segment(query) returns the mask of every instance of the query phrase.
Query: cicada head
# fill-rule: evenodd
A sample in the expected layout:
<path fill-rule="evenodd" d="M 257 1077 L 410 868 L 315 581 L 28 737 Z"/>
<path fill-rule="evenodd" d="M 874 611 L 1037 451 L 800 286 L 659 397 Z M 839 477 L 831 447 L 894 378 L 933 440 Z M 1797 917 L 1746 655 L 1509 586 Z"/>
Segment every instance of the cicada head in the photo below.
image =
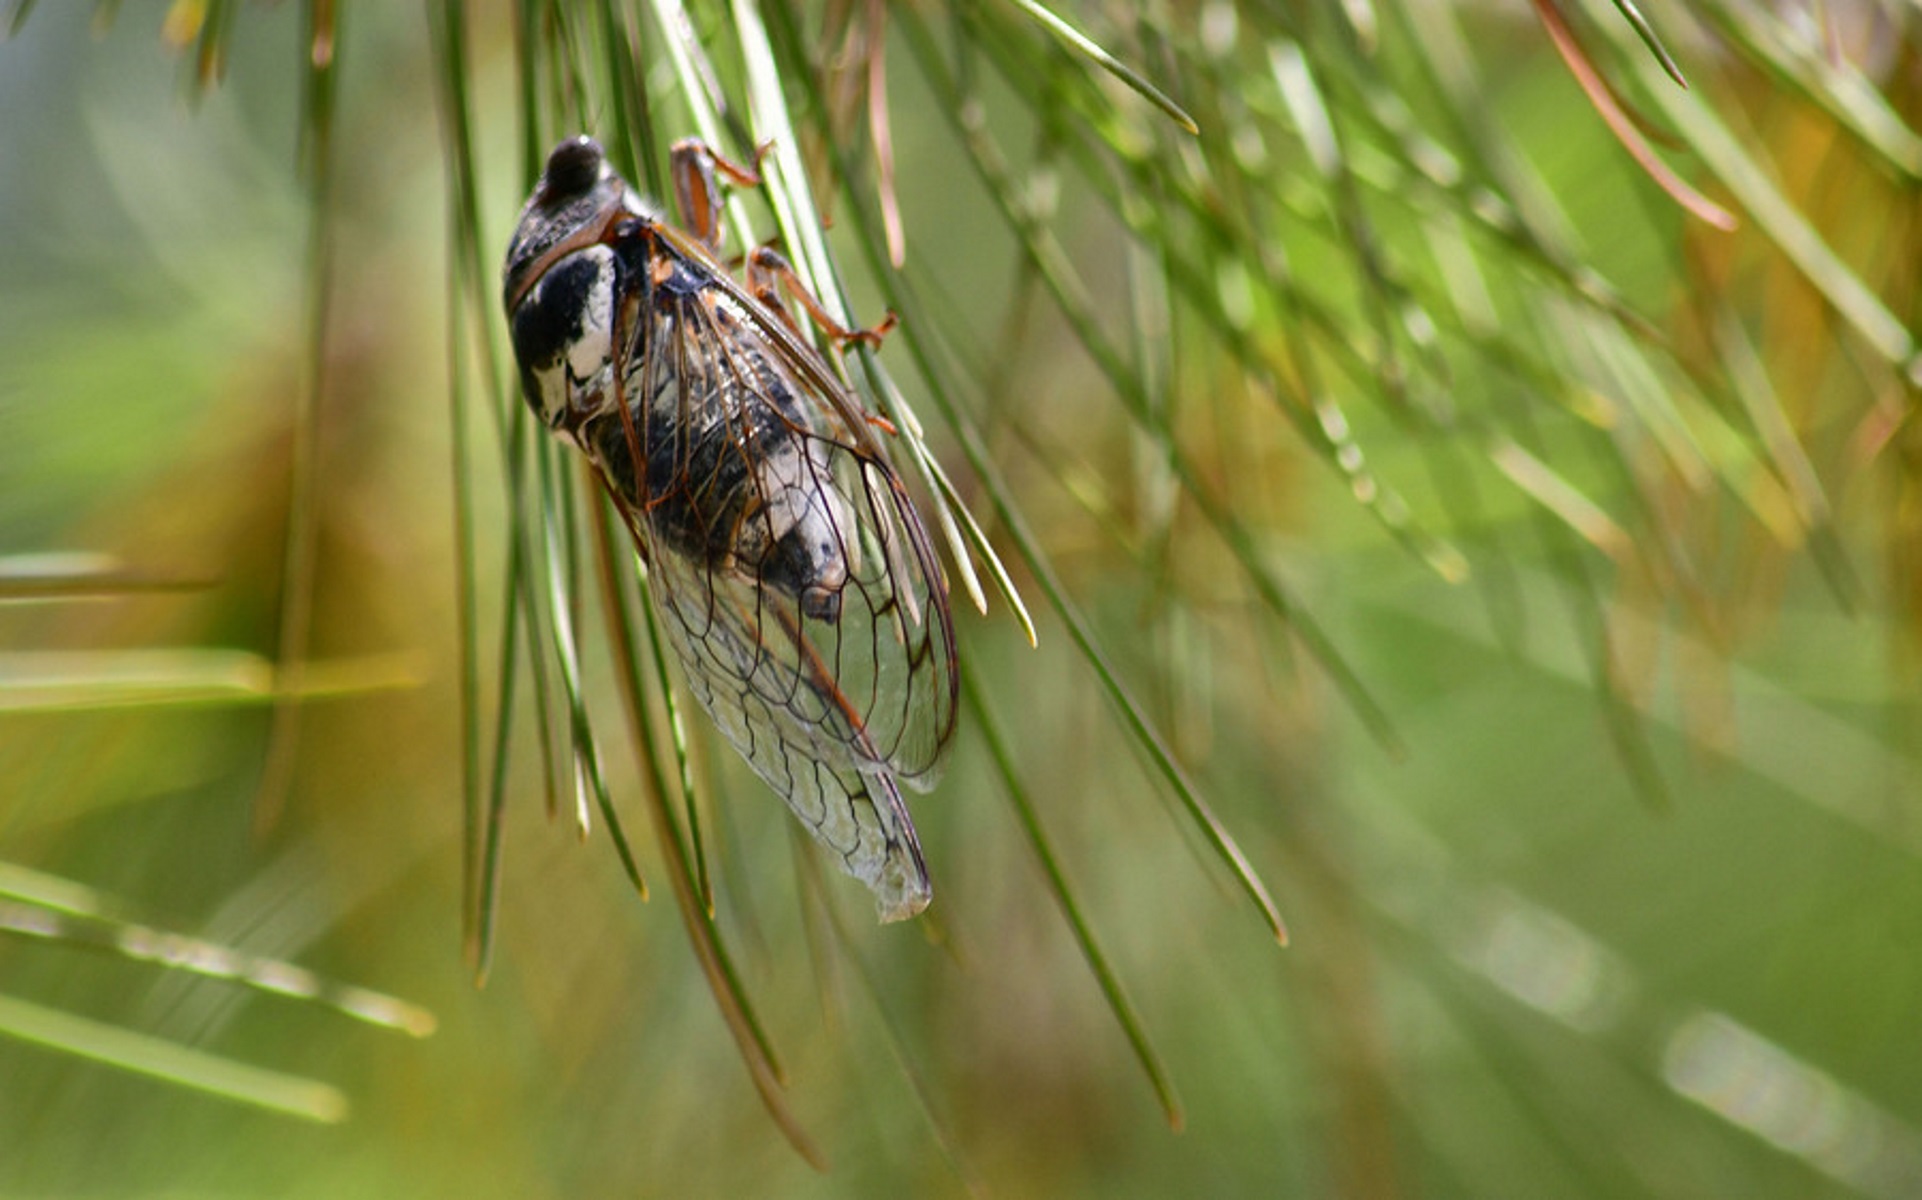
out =
<path fill-rule="evenodd" d="M 571 432 L 581 417 L 599 406 L 613 370 L 613 340 L 624 275 L 617 238 L 623 222 L 652 216 L 638 194 L 609 166 L 602 148 L 591 138 L 580 136 L 561 142 L 550 154 L 541 180 L 522 211 L 507 252 L 503 273 L 503 296 L 525 399 L 548 427 Z"/>

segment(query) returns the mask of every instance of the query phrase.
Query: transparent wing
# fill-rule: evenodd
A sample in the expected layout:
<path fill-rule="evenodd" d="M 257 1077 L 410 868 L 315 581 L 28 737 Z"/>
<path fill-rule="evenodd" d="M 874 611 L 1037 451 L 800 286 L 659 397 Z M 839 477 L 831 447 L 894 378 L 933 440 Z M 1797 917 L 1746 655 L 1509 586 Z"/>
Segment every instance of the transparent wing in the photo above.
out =
<path fill-rule="evenodd" d="M 932 892 L 911 818 L 890 773 L 862 762 L 846 748 L 857 736 L 839 711 L 834 680 L 798 671 L 792 648 L 762 637 L 753 594 L 735 579 L 694 579 L 682 558 L 664 555 L 650 572 L 650 590 L 694 696 L 730 741 L 818 841 L 836 856 L 842 870 L 870 887 L 885 921 L 913 916 L 925 907 Z"/>
<path fill-rule="evenodd" d="M 895 779 L 926 787 L 937 773 L 954 723 L 957 680 L 952 626 L 944 583 L 919 517 L 858 411 L 809 350 L 739 288 L 717 279 L 697 288 L 655 290 L 625 383 L 629 416 L 621 428 L 634 468 L 629 517 L 649 563 L 649 589 L 696 698 L 731 742 L 841 865 L 875 892 L 885 920 L 911 916 L 927 904 L 929 885 L 913 827 Z"/>

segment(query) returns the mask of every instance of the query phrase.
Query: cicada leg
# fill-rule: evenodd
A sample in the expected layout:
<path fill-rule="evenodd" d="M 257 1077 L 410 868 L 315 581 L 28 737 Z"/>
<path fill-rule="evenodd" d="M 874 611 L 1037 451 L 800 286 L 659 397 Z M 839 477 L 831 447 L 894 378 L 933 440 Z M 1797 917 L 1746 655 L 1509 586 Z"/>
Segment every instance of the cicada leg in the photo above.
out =
<path fill-rule="evenodd" d="M 671 151 L 671 172 L 683 228 L 720 256 L 722 197 L 718 177 L 740 187 L 759 187 L 763 182 L 758 168 L 770 145 L 758 146 L 752 166 L 735 163 L 698 138 L 676 141 Z M 780 298 L 783 290 L 801 304 L 813 321 L 837 343 L 859 342 L 876 346 L 897 321 L 892 313 L 874 327 L 849 329 L 836 322 L 802 283 L 789 261 L 771 246 L 763 245 L 749 255 L 747 284 L 751 294 L 797 329 Z"/>
<path fill-rule="evenodd" d="M 892 311 L 874 326 L 850 328 L 842 325 L 831 316 L 817 298 L 809 291 L 787 259 L 771 246 L 765 245 L 756 248 L 749 257 L 745 284 L 753 296 L 797 333 L 801 332 L 783 299 L 784 293 L 799 303 L 814 323 L 837 344 L 859 343 L 876 347 L 898 322 Z M 866 414 L 868 422 L 893 437 L 898 432 L 893 423 L 883 416 L 871 412 Z"/>
<path fill-rule="evenodd" d="M 757 170 L 769 147 L 768 143 L 756 148 L 754 164 L 745 167 L 723 156 L 708 144 L 697 139 L 684 139 L 675 143 L 671 150 L 670 165 L 677 207 L 684 229 L 702 242 L 718 256 L 720 252 L 723 199 L 717 175 L 740 187 L 758 187 L 763 182 Z"/>
<path fill-rule="evenodd" d="M 757 187 L 763 183 L 758 166 L 770 147 L 766 142 L 757 148 L 751 167 L 733 162 L 699 139 L 682 139 L 671 148 L 671 167 L 677 207 L 685 230 L 719 257 L 721 250 L 721 219 L 723 199 L 719 181 L 722 177 L 736 186 Z M 789 261 L 770 245 L 762 245 L 749 254 L 745 281 L 750 294 L 797 333 L 801 332 L 782 297 L 784 293 L 800 304 L 813 322 L 837 344 L 859 343 L 875 346 L 894 328 L 897 319 L 892 312 L 872 328 L 849 328 L 837 322 L 806 287 Z M 870 413 L 868 420 L 891 435 L 897 431 L 886 419 Z"/>
<path fill-rule="evenodd" d="M 749 292 L 771 310 L 779 314 L 798 330 L 782 298 L 784 293 L 799 303 L 813 322 L 830 338 L 840 345 L 856 342 L 876 347 L 895 326 L 898 318 L 891 311 L 876 325 L 864 328 L 849 328 L 836 321 L 819 301 L 806 287 L 789 261 L 770 245 L 755 248 L 749 257 L 746 280 Z"/>

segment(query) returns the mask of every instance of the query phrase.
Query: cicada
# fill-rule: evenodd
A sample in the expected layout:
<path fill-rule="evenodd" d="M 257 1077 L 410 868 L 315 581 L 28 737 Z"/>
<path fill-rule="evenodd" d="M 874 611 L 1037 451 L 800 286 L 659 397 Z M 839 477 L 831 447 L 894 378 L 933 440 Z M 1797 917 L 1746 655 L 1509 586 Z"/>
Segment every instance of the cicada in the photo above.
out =
<path fill-rule="evenodd" d="M 887 423 L 871 415 L 804 337 L 785 300 L 792 297 L 834 338 L 876 340 L 881 332 L 836 326 L 772 248 L 755 249 L 738 281 L 720 257 L 721 175 L 742 185 L 758 182 L 753 172 L 690 140 L 673 149 L 673 176 L 682 225 L 671 224 L 610 167 L 600 145 L 583 135 L 557 145 L 520 217 L 504 262 L 503 296 L 525 400 L 550 431 L 586 455 L 639 548 L 649 596 L 691 692 L 726 738 L 845 871 L 872 889 L 884 922 L 910 917 L 926 907 L 932 892 L 917 835 L 897 784 L 932 786 L 955 723 L 958 669 L 948 590 L 928 534 L 880 439 Z"/>

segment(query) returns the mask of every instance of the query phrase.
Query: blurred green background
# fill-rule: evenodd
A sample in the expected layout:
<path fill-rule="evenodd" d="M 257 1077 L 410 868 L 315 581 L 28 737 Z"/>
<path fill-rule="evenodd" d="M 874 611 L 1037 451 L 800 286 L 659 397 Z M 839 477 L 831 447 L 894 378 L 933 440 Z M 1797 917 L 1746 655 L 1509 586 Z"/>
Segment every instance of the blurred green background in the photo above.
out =
<path fill-rule="evenodd" d="M 0 56 L 0 1036 L 0 1195 L 1137 1195 L 1902 1197 L 1922 1194 L 1922 726 L 1914 636 L 1922 609 L 1922 445 L 1915 422 L 1921 14 L 1901 1 L 1697 2 L 1653 13 L 1685 93 L 1613 3 L 1223 3 L 1055 9 L 1193 115 L 1193 135 L 1023 6 L 841 4 L 757 9 L 610 5 L 20 5 Z M 675 913 L 584 551 L 560 553 L 601 764 L 653 895 L 638 901 L 595 813 L 589 845 L 542 798 L 571 775 L 565 723 L 549 709 L 545 759 L 524 621 L 502 689 L 510 541 L 577 487 L 573 462 L 514 434 L 493 271 L 545 146 L 586 125 L 645 183 L 702 108 L 727 107 L 738 155 L 766 134 L 747 102 L 755 63 L 773 69 L 857 316 L 902 315 L 880 356 L 1036 621 L 1036 648 L 993 585 L 979 614 L 953 575 L 964 671 L 978 695 L 939 789 L 912 800 L 937 891 L 926 919 L 877 929 L 861 889 L 816 865 L 775 800 L 704 727 L 690 734 L 722 940 L 787 1075 L 781 1101 L 832 1170 L 812 1168 L 770 1119 Z M 486 794 L 508 708 L 499 910 L 485 988 L 463 953 L 464 804 Z M 270 959 L 401 999 L 421 1039 L 347 1017 L 353 994 L 293 1000 L 219 977 Z M 1194 814 L 1205 804 L 1289 924 L 1285 949 Z M 1600 113 L 1620 103 L 1626 137 L 1702 192 L 1693 213 L 1638 166 Z M 692 104 L 675 28 L 713 62 L 712 94 Z M 1052 854 L 1088 942 L 1065 919 L 1035 846 Z M 881 213 L 899 210 L 905 262 L 888 264 Z M 510 458 L 547 481 L 513 499 Z M 470 179 L 477 229 L 449 200 Z"/>

